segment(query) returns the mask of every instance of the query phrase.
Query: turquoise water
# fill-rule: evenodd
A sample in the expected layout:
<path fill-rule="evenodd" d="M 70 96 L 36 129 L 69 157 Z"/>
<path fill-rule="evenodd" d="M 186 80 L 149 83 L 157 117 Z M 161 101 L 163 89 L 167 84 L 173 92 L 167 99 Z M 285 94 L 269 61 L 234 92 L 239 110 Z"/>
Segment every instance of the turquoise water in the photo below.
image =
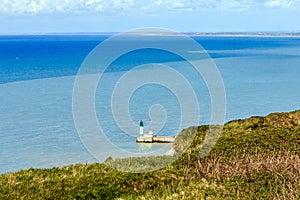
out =
<path fill-rule="evenodd" d="M 43 167 L 62 166 L 77 163 L 89 163 L 97 161 L 84 147 L 75 128 L 72 111 L 72 95 L 75 76 L 83 60 L 93 48 L 109 36 L 0 36 L 0 173 L 4 173 L 32 167 Z M 206 49 L 213 59 L 221 73 L 226 91 L 227 103 L 226 121 L 258 115 L 265 115 L 272 112 L 291 111 L 300 108 L 300 38 L 252 37 L 197 37 L 196 40 Z M 180 70 L 197 89 L 200 111 L 200 124 L 210 123 L 210 96 L 203 80 L 199 80 L 178 57 L 164 52 L 149 49 L 141 52 L 134 52 L 113 63 L 104 75 L 104 84 L 96 90 L 96 114 L 108 138 L 122 150 L 137 152 L 152 151 L 164 148 L 164 145 L 139 146 L 135 143 L 134 136 L 139 131 L 133 126 L 126 127 L 132 131 L 132 135 L 124 134 L 116 124 L 111 113 L 110 100 L 112 90 L 120 76 L 130 70 L 137 65 L 148 63 L 164 63 Z M 149 85 L 141 88 L 132 95 L 128 108 L 133 121 L 138 123 L 142 118 L 146 125 L 150 123 L 149 109 L 155 104 L 163 105 L 167 114 L 166 122 L 159 134 L 176 135 L 178 131 L 178 123 L 180 119 L 180 109 L 176 96 L 165 88 L 155 85 Z M 105 144 L 99 144 L 99 154 L 105 151 L 116 157 L 118 153 L 106 148 Z"/>

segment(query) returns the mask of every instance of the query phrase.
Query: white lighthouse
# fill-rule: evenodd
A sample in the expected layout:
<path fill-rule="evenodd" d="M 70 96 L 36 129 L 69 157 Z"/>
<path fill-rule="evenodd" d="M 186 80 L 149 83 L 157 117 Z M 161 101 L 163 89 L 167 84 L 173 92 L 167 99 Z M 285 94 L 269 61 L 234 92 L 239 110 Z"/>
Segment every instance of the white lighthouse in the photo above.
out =
<path fill-rule="evenodd" d="M 144 136 L 144 132 L 143 128 L 144 130 L 144 125 L 142 120 L 141 119 L 139 127 L 140 129 L 140 136 Z"/>
<path fill-rule="evenodd" d="M 139 126 L 139 131 L 140 129 L 139 136 L 137 136 L 136 141 L 138 143 L 173 143 L 175 139 L 175 136 L 159 136 L 153 135 L 153 131 L 150 130 L 148 133 L 144 134 L 144 125 L 142 120 L 141 119 Z"/>

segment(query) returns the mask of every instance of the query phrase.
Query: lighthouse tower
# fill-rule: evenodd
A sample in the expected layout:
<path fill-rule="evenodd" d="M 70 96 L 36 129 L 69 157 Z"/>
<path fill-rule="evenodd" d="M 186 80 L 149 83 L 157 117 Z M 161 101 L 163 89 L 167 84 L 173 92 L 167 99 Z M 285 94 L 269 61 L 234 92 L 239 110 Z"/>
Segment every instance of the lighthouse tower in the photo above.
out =
<path fill-rule="evenodd" d="M 140 129 L 140 136 L 144 136 L 144 132 L 143 128 L 144 130 L 144 125 L 142 120 L 141 119 L 139 127 Z"/>

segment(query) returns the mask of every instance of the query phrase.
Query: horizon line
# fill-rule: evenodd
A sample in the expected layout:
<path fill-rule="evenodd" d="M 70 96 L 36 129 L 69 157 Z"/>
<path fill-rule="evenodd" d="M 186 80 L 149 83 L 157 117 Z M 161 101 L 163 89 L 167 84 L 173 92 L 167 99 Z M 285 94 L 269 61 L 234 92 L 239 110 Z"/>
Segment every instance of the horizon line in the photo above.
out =
<path fill-rule="evenodd" d="M 177 33 L 184 34 L 194 36 L 245 36 L 249 35 L 249 36 L 253 35 L 254 36 L 300 36 L 300 31 L 209 31 L 205 32 L 199 31 L 183 31 Z M 47 35 L 51 36 L 51 35 L 55 36 L 64 35 L 66 36 L 71 35 L 83 35 L 81 36 L 88 35 L 112 35 L 124 32 L 122 31 L 92 31 L 84 32 L 78 31 L 80 32 L 72 31 L 68 32 L 62 31 L 60 31 L 55 32 L 24 32 L 16 33 L 18 32 L 12 33 L 1 33 L 0 31 L 0 36 L 24 36 Z"/>

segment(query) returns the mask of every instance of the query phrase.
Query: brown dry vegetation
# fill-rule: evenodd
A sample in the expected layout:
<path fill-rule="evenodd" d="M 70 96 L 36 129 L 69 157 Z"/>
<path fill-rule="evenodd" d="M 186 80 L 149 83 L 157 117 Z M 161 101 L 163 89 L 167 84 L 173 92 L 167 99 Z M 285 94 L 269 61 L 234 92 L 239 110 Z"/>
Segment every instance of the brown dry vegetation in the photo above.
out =
<path fill-rule="evenodd" d="M 229 177 L 242 175 L 243 177 L 249 173 L 256 173 L 264 171 L 275 172 L 279 172 L 284 171 L 293 177 L 295 181 L 300 181 L 300 176 L 296 176 L 300 174 L 300 159 L 298 155 L 292 155 L 289 153 L 284 153 L 287 155 L 281 156 L 276 156 L 256 155 L 258 156 L 250 155 L 244 155 L 240 158 L 236 159 L 237 158 L 231 158 L 229 159 L 225 157 L 221 157 L 210 159 L 206 159 L 198 160 L 196 167 L 200 176 L 211 177 L 219 176 L 224 177 Z"/>

